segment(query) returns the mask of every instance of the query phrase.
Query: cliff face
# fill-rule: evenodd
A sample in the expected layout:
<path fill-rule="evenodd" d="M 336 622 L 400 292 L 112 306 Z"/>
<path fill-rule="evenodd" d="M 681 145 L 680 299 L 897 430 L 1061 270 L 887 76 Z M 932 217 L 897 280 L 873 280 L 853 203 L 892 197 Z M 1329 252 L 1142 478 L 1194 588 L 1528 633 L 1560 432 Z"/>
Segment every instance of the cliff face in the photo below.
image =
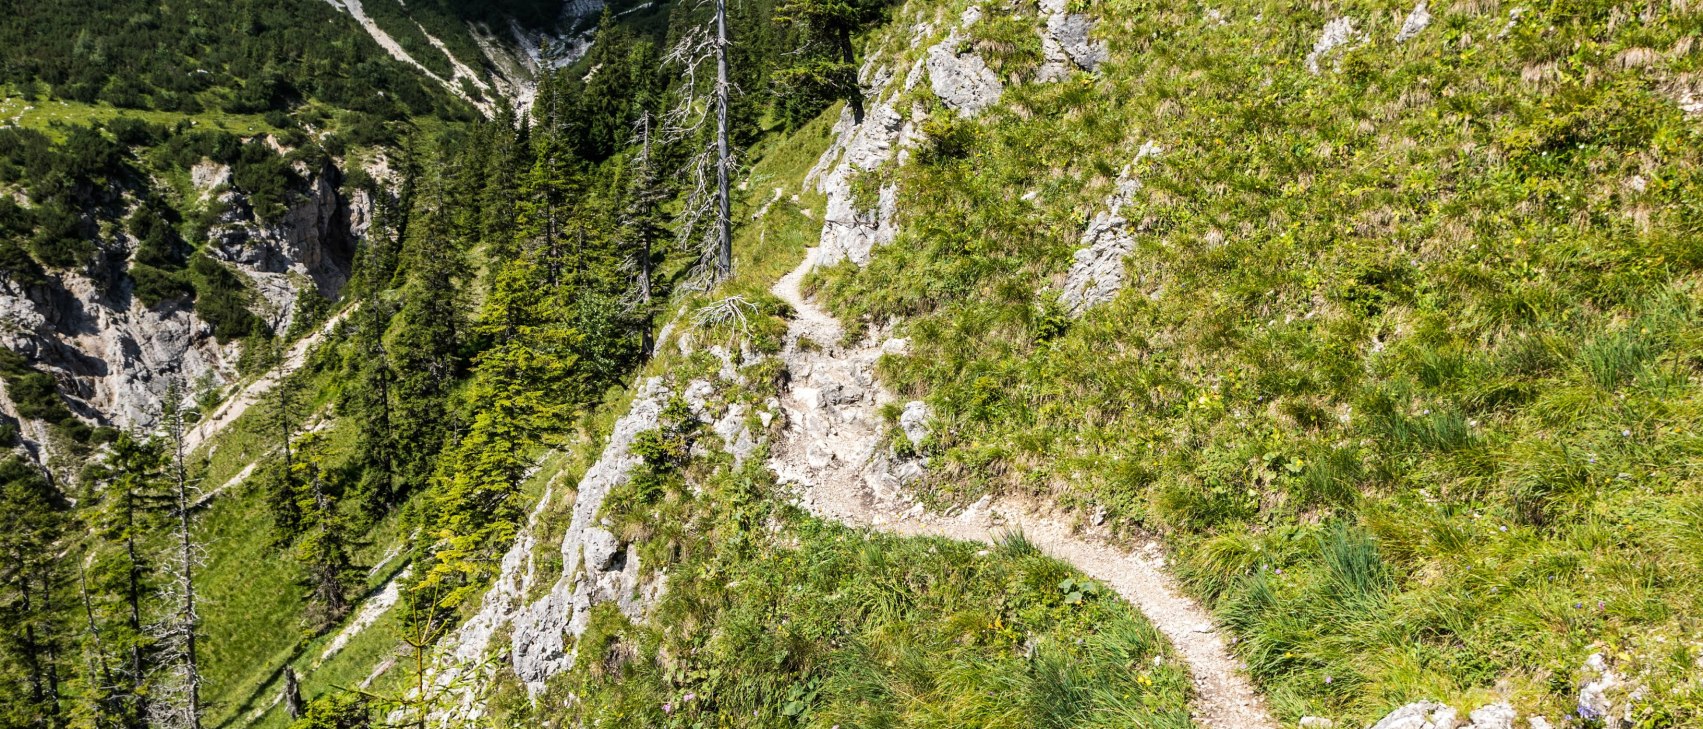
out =
<path fill-rule="evenodd" d="M 220 387 L 235 378 L 240 343 L 217 341 L 212 328 L 186 301 L 166 301 L 150 308 L 133 295 L 134 284 L 124 272 L 137 243 L 125 232 L 101 243 L 102 256 L 88 268 L 50 272 L 46 284 L 33 286 L 0 285 L 0 345 L 20 353 L 57 380 L 61 393 L 77 416 L 96 423 L 126 428 L 150 425 L 158 417 L 161 399 L 174 380 L 191 389 L 209 383 Z M 204 253 L 241 274 L 255 295 L 249 307 L 276 331 L 287 330 L 299 296 L 310 289 L 327 298 L 337 299 L 348 279 L 356 237 L 363 231 L 368 217 L 365 196 L 347 199 L 336 190 L 340 172 L 330 167 L 310 177 L 307 189 L 274 223 L 258 220 L 241 194 L 228 190 L 229 169 L 209 164 L 196 168 L 193 178 L 203 195 L 220 195 L 226 211 L 211 229 Z M 39 429 L 24 427 L 25 438 L 39 441 Z"/>

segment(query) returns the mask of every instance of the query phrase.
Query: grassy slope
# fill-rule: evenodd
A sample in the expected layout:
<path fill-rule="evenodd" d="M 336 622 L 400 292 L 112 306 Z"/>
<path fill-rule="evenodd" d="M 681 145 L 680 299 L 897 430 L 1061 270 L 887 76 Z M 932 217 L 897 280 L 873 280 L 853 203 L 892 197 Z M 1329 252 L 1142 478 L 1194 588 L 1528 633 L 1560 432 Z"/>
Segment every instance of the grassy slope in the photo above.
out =
<path fill-rule="evenodd" d="M 871 322 L 902 315 L 916 355 L 886 363 L 883 373 L 909 396 L 927 397 L 937 414 L 935 497 L 950 502 L 991 490 L 1031 490 L 1085 511 L 1101 505 L 1123 529 L 1166 531 L 1188 583 L 1237 629 L 1240 651 L 1286 717 L 1311 713 L 1365 721 L 1404 701 L 1435 697 L 1471 707 L 1494 692 L 1554 716 L 1569 711 L 1577 668 L 1587 653 L 1604 648 L 1650 687 L 1648 705 L 1678 725 L 1703 718 L 1703 690 L 1692 664 L 1703 649 L 1703 489 L 1698 488 L 1701 308 L 1699 120 L 1685 118 L 1666 90 L 1672 77 L 1697 71 L 1698 9 L 1578 1 L 1529 6 L 1504 38 L 1511 6 L 1469 2 L 1432 6 L 1432 26 L 1406 44 L 1394 43 L 1406 3 L 1216 3 L 1213 18 L 1191 4 L 1106 0 L 1089 4 L 1113 53 L 1102 73 L 1043 87 L 1017 86 L 972 128 L 968 156 L 901 171 L 901 237 L 862 272 L 848 266 L 821 279 L 841 315 Z M 1126 269 L 1131 291 L 1073 322 L 1052 302 L 1081 232 L 1120 170 L 1147 139 L 1166 150 L 1136 169 L 1145 187 L 1125 213 L 1141 232 Z M 1039 60 L 1032 17 L 1013 23 L 996 17 L 972 32 L 1000 74 L 1025 73 Z M 1309 74 L 1302 62 L 1326 22 L 1348 14 L 1368 38 Z"/>
<path fill-rule="evenodd" d="M 380 622 L 333 659 L 328 671 L 307 670 L 337 628 L 316 636 L 307 634 L 300 619 L 306 602 L 295 581 L 299 575 L 288 549 L 274 545 L 262 474 L 277 459 L 273 404 L 268 400 L 256 405 L 214 438 L 193 458 L 204 490 L 216 489 L 252 463 L 260 464 L 248 479 L 212 500 L 199 517 L 197 538 L 208 556 L 198 576 L 205 633 L 203 667 L 208 682 L 209 726 L 243 726 L 252 710 L 267 707 L 276 696 L 281 668 L 289 661 L 296 664 L 307 692 L 330 680 L 350 685 L 358 684 L 395 644 L 390 622 Z M 401 542 L 408 529 L 402 508 L 363 533 L 353 557 L 358 565 L 375 566 Z M 327 413 L 332 384 L 328 375 L 318 374 L 303 382 L 303 411 Z M 355 432 L 335 421 L 326 426 L 331 465 L 352 446 Z M 368 578 L 367 589 L 376 589 L 404 565 L 394 559 Z"/>
<path fill-rule="evenodd" d="M 891 538 L 823 523 L 798 512 L 768 474 L 761 451 L 739 470 L 718 453 L 694 459 L 685 476 L 694 485 L 650 503 L 617 489 L 604 511 L 631 538 L 643 564 L 666 569 L 669 587 L 654 620 L 635 627 L 607 606 L 598 610 L 591 629 L 576 646 L 582 658 L 532 709 L 514 683 L 501 687 L 493 704 L 502 722 L 521 724 L 568 719 L 583 725 L 726 726 L 1187 726 L 1188 677 L 1139 613 L 1060 563 L 1040 555 L 1019 538 L 996 551 L 944 540 Z M 771 303 L 766 287 L 794 265 L 819 234 L 822 197 L 810 190 L 789 198 L 827 142 L 829 115 L 757 151 L 742 220 L 778 186 L 787 192 L 763 220 L 741 227 L 736 243 L 736 278 L 719 292 Z M 682 384 L 694 377 L 711 377 L 721 364 L 701 350 L 688 358 L 668 345 L 646 371 Z M 776 385 L 773 359 L 746 366 L 749 386 L 730 388 L 717 397 L 759 410 Z M 767 313 L 752 315 L 755 347 L 776 346 L 785 322 Z M 697 341 L 716 341 L 729 333 L 694 330 Z M 701 295 L 685 304 L 689 308 L 709 301 Z"/>
<path fill-rule="evenodd" d="M 225 130 L 242 136 L 278 132 L 258 114 L 237 114 L 215 111 L 209 111 L 193 114 L 151 110 L 123 109 L 105 104 L 92 104 L 50 99 L 27 101 L 20 96 L 0 96 L 0 125 L 14 124 L 24 128 L 34 129 L 56 135 L 56 124 L 87 125 L 93 122 L 103 122 L 117 116 L 126 116 L 162 125 L 170 126 L 187 119 L 197 124 Z"/>

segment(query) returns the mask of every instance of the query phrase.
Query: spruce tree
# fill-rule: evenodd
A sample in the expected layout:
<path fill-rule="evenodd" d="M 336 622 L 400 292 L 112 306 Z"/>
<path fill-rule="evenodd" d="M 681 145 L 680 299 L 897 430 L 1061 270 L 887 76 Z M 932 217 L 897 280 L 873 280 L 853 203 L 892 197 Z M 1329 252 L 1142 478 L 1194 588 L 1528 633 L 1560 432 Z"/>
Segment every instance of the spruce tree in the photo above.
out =
<path fill-rule="evenodd" d="M 420 181 L 404 244 L 406 281 L 401 291 L 401 305 L 384 343 L 392 363 L 392 423 L 394 427 L 399 473 L 405 486 L 420 485 L 429 480 L 435 458 L 451 433 L 452 420 L 448 413 L 448 396 L 463 366 L 462 337 L 466 324 L 461 292 L 469 276 L 462 240 L 455 238 L 450 207 L 466 202 L 452 199 L 440 165 Z"/>
<path fill-rule="evenodd" d="M 477 324 L 481 334 L 494 343 L 477 357 L 468 395 L 473 415 L 467 434 L 445 460 L 433 501 L 435 560 L 421 585 L 442 591 L 444 604 L 454 606 L 474 593 L 489 575 L 492 564 L 488 552 L 513 538 L 522 517 L 521 488 L 532 461 L 532 449 L 583 395 L 582 376 L 575 367 L 579 336 L 563 319 L 540 284 L 548 276 L 536 261 L 522 258 L 504 267 L 486 301 Z"/>
<path fill-rule="evenodd" d="M 42 472 L 15 455 L 0 462 L 0 629 L 0 726 L 54 729 L 65 725 L 66 717 L 60 702 L 65 633 L 64 614 L 58 602 L 63 579 L 59 553 L 66 530 L 68 505 Z"/>
<path fill-rule="evenodd" d="M 771 79 L 780 92 L 789 122 L 796 124 L 813 116 L 834 99 L 844 99 L 852 110 L 854 123 L 861 124 L 865 114 L 863 93 L 858 78 L 853 36 L 880 18 L 886 4 L 877 0 L 783 0 L 775 10 L 775 21 L 792 26 L 800 45 L 782 57 L 792 61 L 773 72 Z"/>
<path fill-rule="evenodd" d="M 637 151 L 629 166 L 618 235 L 622 246 L 633 261 L 635 273 L 632 296 L 638 316 L 641 335 L 640 354 L 646 357 L 651 355 L 654 345 L 652 338 L 655 311 L 653 271 L 657 244 L 667 234 L 662 206 L 669 196 L 668 187 L 657 171 L 653 142 L 653 118 L 648 110 L 643 112 L 636 126 Z"/>
<path fill-rule="evenodd" d="M 354 568 L 351 555 L 351 536 L 347 521 L 339 511 L 341 492 L 334 480 L 336 472 L 327 468 L 324 438 L 319 432 L 307 432 L 299 438 L 296 445 L 298 456 L 294 463 L 297 505 L 302 517 L 302 531 L 295 544 L 295 556 L 303 571 L 301 582 L 308 589 L 309 608 L 307 619 L 309 628 L 316 631 L 334 623 L 347 613 L 351 605 L 350 592 L 358 573 Z"/>
<path fill-rule="evenodd" d="M 143 539 L 160 526 L 161 511 L 170 503 L 167 490 L 169 459 L 164 444 L 154 439 L 140 439 L 127 433 L 119 435 L 105 464 L 99 470 L 99 498 L 93 518 L 96 535 L 111 546 L 94 560 L 95 585 L 103 595 L 117 595 L 116 605 L 98 611 L 117 615 L 106 621 L 104 645 L 117 657 L 120 669 L 112 673 L 123 680 L 118 689 L 124 705 L 122 723 L 132 726 L 147 715 L 145 682 L 152 667 L 154 637 L 145 632 L 145 603 L 154 595 L 157 566 Z"/>

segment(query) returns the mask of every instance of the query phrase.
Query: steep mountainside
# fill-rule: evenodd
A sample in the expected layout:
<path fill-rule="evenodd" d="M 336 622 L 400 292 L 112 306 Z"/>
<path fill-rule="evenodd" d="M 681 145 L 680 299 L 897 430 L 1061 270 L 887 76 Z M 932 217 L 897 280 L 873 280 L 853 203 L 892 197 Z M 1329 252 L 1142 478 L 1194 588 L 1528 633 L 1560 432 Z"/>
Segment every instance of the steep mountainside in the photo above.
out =
<path fill-rule="evenodd" d="M 243 0 L 219 4 L 79 3 L 22 8 L 0 24 L 0 313 L 0 397 L 19 453 L 0 465 L 0 621 L 0 725 L 43 727 L 1129 727 L 1468 729 L 1687 727 L 1703 723 L 1703 458 L 1696 432 L 1703 389 L 1703 5 L 1612 0 L 1181 4 L 1140 0 L 760 0 L 723 4 L 419 0 Z"/>

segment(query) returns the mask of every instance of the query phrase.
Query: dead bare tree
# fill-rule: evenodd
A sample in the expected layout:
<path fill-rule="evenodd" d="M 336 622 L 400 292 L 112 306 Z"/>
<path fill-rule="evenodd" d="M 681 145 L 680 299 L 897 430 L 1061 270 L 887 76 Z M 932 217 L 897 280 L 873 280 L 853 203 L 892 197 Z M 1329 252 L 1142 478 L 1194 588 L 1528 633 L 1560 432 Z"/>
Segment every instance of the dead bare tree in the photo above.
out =
<path fill-rule="evenodd" d="M 718 225 L 718 267 L 720 278 L 725 279 L 732 275 L 731 232 L 731 213 L 729 183 L 728 103 L 729 95 L 727 58 L 726 9 L 726 0 L 714 0 L 717 39 L 716 44 L 717 77 L 715 90 L 717 117 L 717 129 Z"/>
<path fill-rule="evenodd" d="M 683 174 L 689 185 L 680 215 L 678 241 L 687 250 L 696 245 L 700 253 L 699 273 L 688 281 L 687 288 L 703 290 L 732 275 L 732 224 L 729 179 L 736 161 L 729 142 L 728 111 L 731 88 L 728 76 L 726 13 L 726 0 L 713 0 L 713 20 L 708 26 L 690 27 L 663 60 L 681 69 L 684 79 L 682 99 L 664 116 L 664 139 L 675 141 L 700 138 L 714 110 L 715 137 L 689 158 Z M 714 83 L 709 99 L 701 98 L 699 78 L 705 64 L 715 61 Z M 713 184 L 709 172 L 715 171 Z"/>
<path fill-rule="evenodd" d="M 162 591 L 166 604 L 177 604 L 177 609 L 153 628 L 165 669 L 148 706 L 152 725 L 172 729 L 201 729 L 202 707 L 200 693 L 203 678 L 199 672 L 196 640 L 200 625 L 196 604 L 194 572 L 202 560 L 190 530 L 190 514 L 195 501 L 190 492 L 192 487 L 185 462 L 184 426 L 181 388 L 173 382 L 163 404 L 163 420 L 172 449 L 172 476 L 176 492 L 176 514 L 178 518 L 179 558 L 175 564 L 168 565 L 167 570 L 173 578 Z"/>

